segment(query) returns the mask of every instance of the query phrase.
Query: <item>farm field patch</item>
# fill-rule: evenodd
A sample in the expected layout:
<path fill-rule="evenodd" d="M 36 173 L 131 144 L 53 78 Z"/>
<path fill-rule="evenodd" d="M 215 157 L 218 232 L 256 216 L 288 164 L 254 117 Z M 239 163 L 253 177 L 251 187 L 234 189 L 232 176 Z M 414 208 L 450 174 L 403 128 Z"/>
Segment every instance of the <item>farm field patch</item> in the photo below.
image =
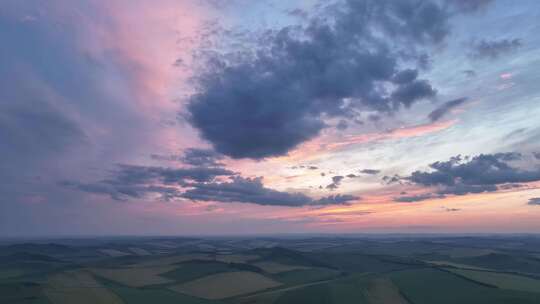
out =
<path fill-rule="evenodd" d="M 488 270 L 490 269 L 475 266 L 451 262 L 445 261 L 425 261 L 428 263 L 439 266 L 448 266 L 458 268 L 468 269 L 483 270 Z"/>
<path fill-rule="evenodd" d="M 369 304 L 410 304 L 400 293 L 398 288 L 391 281 L 387 279 L 380 278 L 372 281 L 370 285 L 367 289 L 365 293 Z"/>
<path fill-rule="evenodd" d="M 390 278 L 399 289 L 406 299 L 415 304 L 454 304 L 458 303 L 463 304 L 507 304 L 511 303 L 522 304 L 537 304 L 540 299 L 536 294 L 529 293 L 510 290 L 503 290 L 486 286 L 460 277 L 444 271 L 431 268 L 400 271 L 389 274 Z"/>
<path fill-rule="evenodd" d="M 252 264 L 262 269 L 266 272 L 273 274 L 285 272 L 294 270 L 298 270 L 309 269 L 310 267 L 303 266 L 299 265 L 290 265 L 273 262 L 266 261 L 264 262 L 260 262 Z"/>
<path fill-rule="evenodd" d="M 171 287 L 172 290 L 189 295 L 207 299 L 222 299 L 255 292 L 262 290 L 279 286 L 282 284 L 260 274 L 246 271 L 241 271 L 239 272 L 230 272 L 211 275 L 182 284 Z"/>
<path fill-rule="evenodd" d="M 504 273 L 500 273 L 481 271 L 468 270 L 462 269 L 453 269 L 449 268 L 448 271 L 461 275 L 475 281 L 495 286 L 502 289 L 508 289 L 513 290 L 533 292 L 540 293 L 540 280 L 533 279 L 531 278 L 518 275 Z"/>
<path fill-rule="evenodd" d="M 136 287 L 141 287 L 151 285 L 174 283 L 174 281 L 161 276 L 159 275 L 168 272 L 176 268 L 176 266 L 170 266 L 165 266 L 146 267 L 132 268 L 119 268 L 115 269 L 95 268 L 89 270 L 94 274 L 127 286 Z"/>
<path fill-rule="evenodd" d="M 66 272 L 51 276 L 47 281 L 44 291 L 45 294 L 50 301 L 55 304 L 70 304 L 74 303 L 81 304 L 123 304 L 122 300 L 116 295 L 93 278 L 89 273 L 82 271 L 75 271 L 73 272 Z"/>
<path fill-rule="evenodd" d="M 112 257 L 118 257 L 131 255 L 131 253 L 125 252 L 119 250 L 113 249 L 100 249 L 99 251 L 102 253 Z"/>

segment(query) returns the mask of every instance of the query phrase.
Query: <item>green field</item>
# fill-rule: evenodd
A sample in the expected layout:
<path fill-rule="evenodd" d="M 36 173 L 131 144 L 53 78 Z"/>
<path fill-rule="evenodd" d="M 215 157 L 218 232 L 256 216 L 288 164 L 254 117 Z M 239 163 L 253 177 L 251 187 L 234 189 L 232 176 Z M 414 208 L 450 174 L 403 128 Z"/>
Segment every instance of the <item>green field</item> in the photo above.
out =
<path fill-rule="evenodd" d="M 171 279 L 177 282 L 186 282 L 216 273 L 232 271 L 235 269 L 225 263 L 210 261 L 194 261 L 192 262 L 186 262 L 178 264 L 178 268 L 160 275 L 162 276 Z"/>
<path fill-rule="evenodd" d="M 530 278 L 518 275 L 503 273 L 459 269 L 448 269 L 448 271 L 461 275 L 471 280 L 490 285 L 495 286 L 501 289 L 505 289 L 540 293 L 540 280 Z"/>
<path fill-rule="evenodd" d="M 0 285 L 0 303 L 13 304 L 51 304 L 48 300 L 43 292 L 43 290 L 39 284 L 31 283 L 4 283 Z"/>
<path fill-rule="evenodd" d="M 306 269 L 293 270 L 276 274 L 272 277 L 279 281 L 284 283 L 288 285 L 294 285 L 312 282 L 319 281 L 327 280 L 339 276 L 340 272 L 335 270 L 323 268 L 312 268 Z"/>
<path fill-rule="evenodd" d="M 447 272 L 431 268 L 411 270 L 390 273 L 390 277 L 407 299 L 414 304 L 454 304 L 458 303 L 463 304 L 517 304 L 540 303 L 540 294 L 505 290 L 488 287 L 460 277 Z"/>
<path fill-rule="evenodd" d="M 110 289 L 117 294 L 126 304 L 145 304 L 149 303 L 172 304 L 176 304 L 180 303 L 185 304 L 214 304 L 220 302 L 201 299 L 192 297 L 171 291 L 166 289 L 146 288 L 114 287 Z"/>

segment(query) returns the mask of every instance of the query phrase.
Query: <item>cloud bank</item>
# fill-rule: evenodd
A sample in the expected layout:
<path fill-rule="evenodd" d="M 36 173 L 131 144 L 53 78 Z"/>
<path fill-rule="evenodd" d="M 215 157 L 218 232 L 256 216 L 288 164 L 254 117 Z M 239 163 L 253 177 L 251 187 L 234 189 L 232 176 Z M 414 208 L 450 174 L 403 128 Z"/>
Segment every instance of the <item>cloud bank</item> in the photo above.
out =
<path fill-rule="evenodd" d="M 223 156 L 211 150 L 190 148 L 185 150 L 183 155 L 176 157 L 189 167 L 177 168 L 150 166 L 128 165 L 118 165 L 116 169 L 112 171 L 109 178 L 96 182 L 87 183 L 66 180 L 59 183 L 62 186 L 84 192 L 108 196 L 115 200 L 123 201 L 133 199 L 139 199 L 154 195 L 163 201 L 179 200 L 206 201 L 230 203 L 235 202 L 263 205 L 297 207 L 306 206 L 342 205 L 361 199 L 352 195 L 333 195 L 315 199 L 301 193 L 291 193 L 268 188 L 263 185 L 263 177 L 245 178 L 234 172 L 225 168 L 218 162 Z M 341 180 L 334 177 L 336 188 Z"/>
<path fill-rule="evenodd" d="M 417 185 L 440 188 L 435 195 L 445 195 L 449 194 L 458 195 L 464 195 L 470 193 L 493 192 L 508 185 L 517 186 L 522 183 L 534 182 L 540 180 L 540 167 L 531 165 L 527 170 L 511 165 L 512 162 L 523 160 L 522 154 L 518 153 L 497 153 L 495 154 L 483 154 L 472 157 L 458 155 L 447 161 L 441 161 L 430 164 L 431 171 L 415 171 L 409 177 L 400 178 Z M 416 198 L 431 198 L 426 196 Z M 400 198 L 403 200 L 408 198 Z"/>
<path fill-rule="evenodd" d="M 314 17 L 304 26 L 290 26 L 274 31 L 268 31 L 257 43 L 256 50 L 210 56 L 206 67 L 197 78 L 198 90 L 190 99 L 186 113 L 187 119 L 218 152 L 234 158 L 247 158 L 258 159 L 285 154 L 299 144 L 315 137 L 326 127 L 325 118 L 355 119 L 359 111 L 366 110 L 389 114 L 400 108 L 409 107 L 419 100 L 434 97 L 437 91 L 428 80 L 419 78 L 419 71 L 425 67 L 423 63 L 427 55 L 424 50 L 442 43 L 450 32 L 449 21 L 454 5 L 444 5 L 437 1 L 396 1 L 365 0 L 361 1 L 343 1 L 327 10 L 325 14 Z"/>

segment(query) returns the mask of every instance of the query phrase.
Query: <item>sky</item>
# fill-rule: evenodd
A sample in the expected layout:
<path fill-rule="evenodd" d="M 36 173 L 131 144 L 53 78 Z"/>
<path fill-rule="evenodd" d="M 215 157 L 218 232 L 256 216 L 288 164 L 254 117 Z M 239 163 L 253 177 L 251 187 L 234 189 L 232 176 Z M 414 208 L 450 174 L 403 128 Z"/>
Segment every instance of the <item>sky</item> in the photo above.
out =
<path fill-rule="evenodd" d="M 0 9 L 0 236 L 155 235 L 195 235 L 312 233 L 540 233 L 540 35 L 540 2 L 533 0 L 336 0 L 332 1 L 232 0 L 3 0 Z"/>

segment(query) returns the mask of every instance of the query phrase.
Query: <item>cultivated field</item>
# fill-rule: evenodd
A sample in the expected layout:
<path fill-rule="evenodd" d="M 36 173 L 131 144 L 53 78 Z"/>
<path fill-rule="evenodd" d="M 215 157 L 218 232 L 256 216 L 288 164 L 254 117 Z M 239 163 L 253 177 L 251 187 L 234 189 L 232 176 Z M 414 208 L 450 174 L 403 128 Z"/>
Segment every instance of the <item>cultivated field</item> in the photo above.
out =
<path fill-rule="evenodd" d="M 233 272 L 221 273 L 204 277 L 187 283 L 171 287 L 172 290 L 194 296 L 207 299 L 222 299 L 255 292 L 262 290 L 279 286 L 280 283 L 259 274 L 251 272 L 243 271 L 239 272 Z"/>
<path fill-rule="evenodd" d="M 497 253 L 497 251 L 490 249 L 468 248 L 452 248 L 447 250 L 446 249 L 443 253 L 447 254 L 452 258 L 453 258 L 476 257 L 494 253 Z"/>
<path fill-rule="evenodd" d="M 469 270 L 461 269 L 451 269 L 447 269 L 447 270 L 475 281 L 494 286 L 503 289 L 532 292 L 540 292 L 540 280 L 538 280 L 518 275 L 511 274 L 490 272 Z"/>
<path fill-rule="evenodd" d="M 166 273 L 162 274 L 163 277 L 169 278 L 179 283 L 183 283 L 197 279 L 206 276 L 213 274 L 224 272 L 237 271 L 237 269 L 231 268 L 228 264 L 220 262 L 212 261 L 191 261 L 178 264 L 178 268 Z"/>
<path fill-rule="evenodd" d="M 94 279 L 91 274 L 83 271 L 75 271 L 73 272 L 66 272 L 49 277 L 44 292 L 48 299 L 55 304 L 70 304 L 74 303 L 81 304 L 121 304 L 123 303 L 121 299 Z"/>
<path fill-rule="evenodd" d="M 510 290 L 503 290 L 485 286 L 444 271 L 435 269 L 416 269 L 412 270 L 401 271 L 390 274 L 392 280 L 400 290 L 403 295 L 414 304 L 481 304 L 538 303 L 540 294 L 534 294 L 526 293 Z"/>
<path fill-rule="evenodd" d="M 425 261 L 428 263 L 439 266 L 448 266 L 463 269 L 483 270 L 490 270 L 485 268 L 468 265 L 457 263 L 450 262 L 446 261 Z"/>
<path fill-rule="evenodd" d="M 134 247 L 130 247 L 129 250 L 135 254 L 138 255 L 142 256 L 151 255 L 151 254 L 148 250 L 141 248 Z"/>
<path fill-rule="evenodd" d="M 214 258 L 218 261 L 219 261 L 227 263 L 245 263 L 256 259 L 260 257 L 256 255 L 253 255 L 232 254 L 230 254 L 232 255 L 218 255 Z"/>
<path fill-rule="evenodd" d="M 260 262 L 252 264 L 264 270 L 265 272 L 273 274 L 285 272 L 294 270 L 309 269 L 309 267 L 297 265 L 289 265 L 273 262 Z"/>
<path fill-rule="evenodd" d="M 279 273 L 274 276 L 276 278 L 281 282 L 291 285 L 302 284 L 317 281 L 327 280 L 335 277 L 339 275 L 339 271 L 323 268 L 309 268 L 307 269 L 300 269 L 283 272 Z"/>
<path fill-rule="evenodd" d="M 158 258 L 138 263 L 131 265 L 131 267 L 139 268 L 140 267 L 166 266 L 175 264 L 192 260 L 211 260 L 213 259 L 210 255 L 206 254 L 183 254 L 181 255 L 177 255 Z"/>
<path fill-rule="evenodd" d="M 131 255 L 131 253 L 129 253 L 121 251 L 114 249 L 101 249 L 98 251 L 102 252 L 102 253 L 112 257 L 118 257 Z"/>
<path fill-rule="evenodd" d="M 39 242 L 0 246 L 0 304 L 145 304 L 149 303 L 168 304 L 540 304 L 540 280 L 535 280 L 534 276 L 540 276 L 540 237 L 451 237 L 417 238 L 406 236 L 381 238 L 315 237 L 304 240 L 293 238 L 230 239 L 222 238 L 151 238 L 59 240 L 60 244 Z M 252 248 L 253 244 L 265 244 L 264 248 Z M 334 245 L 320 249 L 325 242 Z M 512 249 L 505 249 L 512 243 Z"/>
<path fill-rule="evenodd" d="M 175 266 L 156 266 L 154 267 L 124 268 L 113 269 L 95 268 L 89 269 L 92 273 L 101 277 L 132 287 L 141 287 L 151 285 L 174 283 L 174 281 L 158 275 L 171 271 L 177 267 Z"/>
<path fill-rule="evenodd" d="M 22 276 L 25 272 L 25 271 L 17 269 L 9 269 L 7 270 L 1 270 L 0 273 L 0 280 L 15 277 Z"/>
<path fill-rule="evenodd" d="M 370 304 L 410 304 L 402 296 L 399 291 L 399 290 L 390 280 L 381 278 L 372 281 L 365 293 L 367 299 Z"/>

